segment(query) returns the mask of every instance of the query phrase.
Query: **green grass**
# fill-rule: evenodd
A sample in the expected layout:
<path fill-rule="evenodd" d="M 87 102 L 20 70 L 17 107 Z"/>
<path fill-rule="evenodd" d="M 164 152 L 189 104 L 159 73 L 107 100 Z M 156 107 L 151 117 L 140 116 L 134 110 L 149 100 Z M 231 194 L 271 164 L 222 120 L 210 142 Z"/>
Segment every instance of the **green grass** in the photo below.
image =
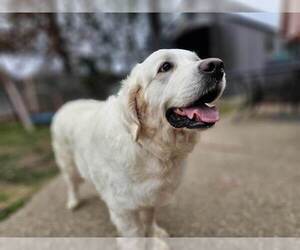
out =
<path fill-rule="evenodd" d="M 0 143 L 0 148 L 5 147 L 30 151 L 32 149 L 36 150 L 40 150 L 38 146 L 44 141 L 42 140 L 49 140 L 49 128 L 47 127 L 40 127 L 36 129 L 33 133 L 29 133 L 25 131 L 24 130 L 18 123 L 14 123 L 10 122 L 11 123 L 0 123 L 0 134 L 1 138 Z"/>
<path fill-rule="evenodd" d="M 5 193 L 0 193 L 0 202 L 4 202 L 8 200 L 9 198 L 7 194 Z"/>
<path fill-rule="evenodd" d="M 19 199 L 5 208 L 1 210 L 0 211 L 0 221 L 5 219 L 6 218 L 11 214 L 15 212 L 20 208 L 23 207 L 23 206 L 28 198 L 21 198 Z"/>
<path fill-rule="evenodd" d="M 1 123 L 0 126 L 0 195 L 0 220 L 2 220 L 22 206 L 27 201 L 34 191 L 38 190 L 48 179 L 56 175 L 57 171 L 55 167 L 50 141 L 49 127 L 39 127 L 32 133 L 28 133 L 17 123 L 9 122 L 11 123 Z M 11 190 L 13 186 L 13 193 Z"/>
<path fill-rule="evenodd" d="M 41 159 L 33 163 L 30 167 L 23 165 L 19 162 L 22 157 L 5 155 L 0 155 L 0 181 L 4 181 L 12 183 L 21 184 L 29 184 L 37 183 L 52 176 L 56 174 L 57 170 L 53 167 L 43 166 L 43 162 L 48 161 L 46 158 L 41 157 Z M 41 164 L 38 166 L 36 165 Z"/>

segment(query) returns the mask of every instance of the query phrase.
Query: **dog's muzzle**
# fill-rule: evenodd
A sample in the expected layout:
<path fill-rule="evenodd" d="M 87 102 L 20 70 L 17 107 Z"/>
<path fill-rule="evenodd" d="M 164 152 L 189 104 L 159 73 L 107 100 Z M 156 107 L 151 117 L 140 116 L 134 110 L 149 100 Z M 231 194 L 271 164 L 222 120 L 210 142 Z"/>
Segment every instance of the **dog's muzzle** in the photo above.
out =
<path fill-rule="evenodd" d="M 224 75 L 224 64 L 222 60 L 217 58 L 209 58 L 200 62 L 199 66 L 198 67 L 200 73 L 207 77 L 214 79 L 217 81 L 221 81 Z"/>
<path fill-rule="evenodd" d="M 168 109 L 166 113 L 166 119 L 173 127 L 178 128 L 187 128 L 191 129 L 208 128 L 212 127 L 219 119 L 219 113 L 216 107 L 208 104 L 213 102 L 219 97 L 221 93 L 223 88 L 222 83 L 224 76 L 224 65 L 221 59 L 213 58 L 209 58 L 211 59 L 206 59 L 200 62 L 198 68 L 205 84 L 205 87 L 200 96 L 196 100 L 189 104 L 183 107 L 173 107 Z"/>

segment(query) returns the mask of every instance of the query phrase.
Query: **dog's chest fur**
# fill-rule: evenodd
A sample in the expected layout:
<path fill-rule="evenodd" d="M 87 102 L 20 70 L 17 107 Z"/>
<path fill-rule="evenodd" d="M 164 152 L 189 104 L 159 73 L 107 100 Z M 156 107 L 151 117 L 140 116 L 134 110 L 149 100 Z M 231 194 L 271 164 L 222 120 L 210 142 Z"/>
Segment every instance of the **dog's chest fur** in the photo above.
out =
<path fill-rule="evenodd" d="M 146 201 L 145 203 L 149 202 L 149 205 L 162 205 L 170 200 L 181 181 L 185 168 L 184 162 L 188 153 L 191 152 L 196 142 L 196 138 L 194 133 L 188 132 L 181 130 L 176 130 L 165 127 L 159 127 L 159 134 L 156 129 L 152 128 L 147 132 L 142 127 L 138 142 L 140 149 L 140 163 L 133 170 L 132 175 L 137 182 L 142 185 L 137 185 L 139 191 L 141 191 L 140 187 L 143 187 Z"/>
<path fill-rule="evenodd" d="M 168 147 L 169 142 L 165 141 L 158 137 L 148 138 L 140 138 L 138 142 L 134 142 L 126 137 L 124 138 L 115 138 L 115 143 L 104 140 L 97 148 L 101 149 L 101 156 L 97 150 L 91 158 L 95 159 L 98 155 L 97 167 L 91 164 L 92 178 L 98 190 L 106 201 L 112 206 L 121 206 L 130 209 L 163 205 L 169 202 L 180 183 L 184 172 L 184 162 L 187 154 L 192 148 L 194 144 L 194 139 L 189 146 L 184 150 L 179 151 L 176 147 Z M 116 152 L 117 156 L 107 161 L 105 156 L 111 154 L 111 152 Z M 176 139 L 184 140 L 180 136 Z M 177 150 L 169 150 L 173 148 Z"/>
<path fill-rule="evenodd" d="M 117 136 L 114 138 L 104 138 L 102 132 L 97 139 L 95 136 L 93 141 L 94 154 L 87 153 L 84 160 L 81 165 L 85 169 L 87 162 L 92 178 L 91 178 L 97 189 L 104 199 L 111 207 L 116 206 L 120 206 L 130 209 L 163 205 L 169 202 L 173 196 L 181 181 L 185 167 L 184 161 L 187 155 L 193 148 L 196 138 L 190 135 L 176 134 L 169 136 L 164 139 L 160 137 L 159 133 L 151 138 L 142 135 L 136 143 L 128 136 Z M 111 157 L 113 152 L 116 157 Z M 82 149 L 79 153 L 82 154 Z M 184 144 L 184 147 L 180 144 Z"/>

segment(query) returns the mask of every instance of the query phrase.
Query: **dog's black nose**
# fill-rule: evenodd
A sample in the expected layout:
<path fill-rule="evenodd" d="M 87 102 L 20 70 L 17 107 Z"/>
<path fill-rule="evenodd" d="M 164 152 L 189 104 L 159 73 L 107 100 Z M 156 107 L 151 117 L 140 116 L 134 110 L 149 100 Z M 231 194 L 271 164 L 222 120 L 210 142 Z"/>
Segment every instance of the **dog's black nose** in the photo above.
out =
<path fill-rule="evenodd" d="M 209 75 L 218 79 L 219 80 L 221 80 L 224 74 L 224 64 L 222 60 L 217 58 L 207 58 L 209 59 L 205 59 L 199 64 L 199 68 L 198 66 L 200 72 L 206 75 Z"/>

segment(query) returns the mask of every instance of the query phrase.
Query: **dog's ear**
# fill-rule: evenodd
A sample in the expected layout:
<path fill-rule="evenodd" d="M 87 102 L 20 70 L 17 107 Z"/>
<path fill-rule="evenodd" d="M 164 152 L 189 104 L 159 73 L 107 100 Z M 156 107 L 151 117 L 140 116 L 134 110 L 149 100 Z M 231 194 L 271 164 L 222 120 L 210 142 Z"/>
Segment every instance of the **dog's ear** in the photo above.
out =
<path fill-rule="evenodd" d="M 134 88 L 129 90 L 128 100 L 128 104 L 130 116 L 132 120 L 132 124 L 130 124 L 130 129 L 132 134 L 135 141 L 139 140 L 138 139 L 139 134 L 141 125 L 140 123 L 138 110 L 137 101 L 137 96 L 141 88 L 140 86 L 135 86 Z"/>
<path fill-rule="evenodd" d="M 122 90 L 123 94 L 125 97 L 125 101 L 124 105 L 129 110 L 125 111 L 127 113 L 126 117 L 129 123 L 129 128 L 134 140 L 137 141 L 138 139 L 139 134 L 141 125 L 140 123 L 138 109 L 137 101 L 137 97 L 142 88 L 141 85 L 141 79 L 139 79 L 138 73 L 138 69 L 139 65 L 138 65 L 134 67 L 127 79 L 123 81 L 123 85 Z"/>

